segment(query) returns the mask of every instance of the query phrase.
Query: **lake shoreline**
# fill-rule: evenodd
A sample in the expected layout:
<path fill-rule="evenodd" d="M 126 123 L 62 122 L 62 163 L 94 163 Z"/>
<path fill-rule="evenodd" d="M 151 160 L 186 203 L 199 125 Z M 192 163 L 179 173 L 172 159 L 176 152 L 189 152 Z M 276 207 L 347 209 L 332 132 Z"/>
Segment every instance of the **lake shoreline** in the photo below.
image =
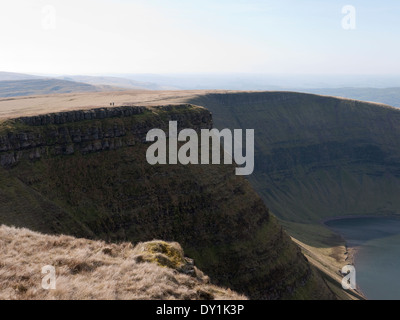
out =
<path fill-rule="evenodd" d="M 372 214 L 370 215 L 347 215 L 337 216 L 325 218 L 319 221 L 319 223 L 327 227 L 326 222 L 338 220 L 352 219 L 359 218 L 383 218 L 396 219 L 400 220 L 400 214 L 394 214 L 380 215 Z"/>
<path fill-rule="evenodd" d="M 387 237 L 391 234 L 400 234 L 398 230 L 400 219 L 399 215 L 389 214 L 391 215 L 353 215 L 339 216 L 328 218 L 321 220 L 321 224 L 339 236 L 345 242 L 345 264 L 354 265 L 357 273 L 360 269 L 364 273 L 361 275 L 365 278 L 366 263 L 364 255 L 367 248 L 364 244 L 364 241 L 373 241 L 377 239 L 383 239 Z M 378 290 L 387 290 L 377 285 L 376 290 L 373 287 L 371 292 L 371 284 L 366 285 L 366 283 L 357 281 L 357 286 L 356 291 L 361 295 L 367 299 L 381 299 L 382 296 L 377 295 Z M 363 226 L 364 230 L 359 228 L 359 222 L 355 222 L 359 220 L 361 221 L 365 219 L 370 219 L 368 223 Z M 390 222 L 389 229 L 381 222 L 383 220 L 396 220 L 396 222 Z M 365 289 L 370 294 L 369 298 L 363 289 Z M 377 271 L 371 275 L 377 274 L 381 273 Z M 346 220 L 354 220 L 351 222 L 346 222 Z M 378 219 L 375 224 L 374 219 Z M 362 288 L 363 284 L 367 287 Z M 389 231 L 388 235 L 384 234 Z M 363 257 L 359 257 L 360 253 Z M 387 281 L 387 285 L 391 284 Z M 328 222 L 334 222 L 331 224 Z"/>
<path fill-rule="evenodd" d="M 361 248 L 358 246 L 353 246 L 349 244 L 347 239 L 344 236 L 344 235 L 332 229 L 328 226 L 324 224 L 330 230 L 334 232 L 342 238 L 345 243 L 345 246 L 346 252 L 344 253 L 345 257 L 345 261 L 346 265 L 353 265 L 356 269 L 357 271 L 357 255 L 359 251 Z M 368 298 L 358 284 L 357 282 L 356 284 L 356 288 L 354 291 L 361 296 L 366 300 L 368 300 Z M 341 219 L 332 219 L 328 221 L 337 220 L 343 220 Z"/>

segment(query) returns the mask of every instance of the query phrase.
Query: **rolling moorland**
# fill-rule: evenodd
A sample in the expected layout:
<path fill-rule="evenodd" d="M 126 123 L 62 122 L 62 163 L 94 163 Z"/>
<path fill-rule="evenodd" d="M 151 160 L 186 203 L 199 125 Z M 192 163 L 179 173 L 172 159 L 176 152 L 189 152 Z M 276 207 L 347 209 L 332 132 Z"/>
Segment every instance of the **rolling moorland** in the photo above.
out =
<path fill-rule="evenodd" d="M 213 126 L 210 112 L 203 108 L 185 104 L 156 107 L 131 107 L 86 109 L 31 117 L 3 119 L 0 129 L 1 142 L 0 195 L 0 223 L 50 234 L 63 234 L 111 242 L 131 242 L 135 244 L 156 239 L 179 242 L 187 255 L 195 260 L 197 266 L 209 276 L 212 283 L 229 288 L 252 299 L 318 299 L 349 298 L 326 279 L 310 264 L 244 178 L 234 175 L 234 165 L 181 166 L 150 166 L 145 159 L 146 145 L 143 141 L 148 130 L 155 127 L 166 129 L 169 120 L 177 120 L 180 128 L 189 127 L 196 129 L 209 128 Z M 52 96 L 53 102 L 60 97 Z"/>
<path fill-rule="evenodd" d="M 370 79 L 352 78 L 343 83 L 333 77 L 328 77 L 327 82 L 328 87 L 318 87 L 324 82 L 295 76 L 290 77 L 265 75 L 254 76 L 244 75 L 219 76 L 215 75 L 187 75 L 186 77 L 177 75 L 162 75 L 141 74 L 133 75 L 127 74 L 100 76 L 74 75 L 64 75 L 42 76 L 0 71 L 0 97 L 27 96 L 35 95 L 69 93 L 134 90 L 211 90 L 217 88 L 225 90 L 239 90 L 243 91 L 252 90 L 263 91 L 267 90 L 300 92 L 341 97 L 346 98 L 386 104 L 400 109 L 400 90 L 398 79 L 375 79 L 375 83 Z M 361 84 L 361 87 L 350 87 L 356 83 Z M 298 86 L 299 83 L 308 83 L 308 86 Z"/>
<path fill-rule="evenodd" d="M 25 80 L 20 80 L 0 81 L 0 97 L 6 97 L 25 96 L 41 94 L 57 94 L 61 93 L 84 92 L 97 92 L 107 90 L 109 91 L 118 89 L 108 86 L 97 86 L 85 83 L 56 79 L 29 79 Z"/>
<path fill-rule="evenodd" d="M 97 86 L 110 86 L 118 88 L 121 88 L 133 90 L 133 89 L 140 90 L 146 89 L 149 90 L 168 90 L 173 88 L 167 85 L 162 86 L 157 84 L 157 83 L 138 81 L 121 77 L 103 76 L 92 76 L 76 75 L 74 76 L 67 76 L 57 77 L 66 80 L 80 82 L 85 83 Z"/>
<path fill-rule="evenodd" d="M 111 91 L 132 89 L 139 90 L 163 90 L 171 89 L 171 87 L 158 85 L 154 83 L 148 82 L 135 81 L 130 79 L 116 77 L 102 76 L 85 76 L 81 75 L 71 76 L 38 76 L 27 74 L 4 72 L 0 72 L 0 97 L 9 97 L 26 96 L 50 94 L 72 93 L 83 92 L 90 92 Z"/>

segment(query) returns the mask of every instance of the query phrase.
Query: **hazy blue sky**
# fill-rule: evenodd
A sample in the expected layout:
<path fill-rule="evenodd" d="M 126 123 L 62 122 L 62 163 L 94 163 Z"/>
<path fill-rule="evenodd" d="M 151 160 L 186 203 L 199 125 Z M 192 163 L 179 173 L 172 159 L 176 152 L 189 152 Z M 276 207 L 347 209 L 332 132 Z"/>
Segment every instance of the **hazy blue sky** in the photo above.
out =
<path fill-rule="evenodd" d="M 1 0 L 0 5 L 0 70 L 6 71 L 46 73 L 147 73 L 214 72 L 279 73 L 400 74 L 400 20 L 400 0 L 351 0 L 347 1 L 329 0 L 284 0 L 274 1 L 248 0 L 244 1 L 226 0 L 130 0 L 58 0 Z M 346 30 L 342 28 L 342 7 L 350 4 L 356 8 L 356 30 Z"/>

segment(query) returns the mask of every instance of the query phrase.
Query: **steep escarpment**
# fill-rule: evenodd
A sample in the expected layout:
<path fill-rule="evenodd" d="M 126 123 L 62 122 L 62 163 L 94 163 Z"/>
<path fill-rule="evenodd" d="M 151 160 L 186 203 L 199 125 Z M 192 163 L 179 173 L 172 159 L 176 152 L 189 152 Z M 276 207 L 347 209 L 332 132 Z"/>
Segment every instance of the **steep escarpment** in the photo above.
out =
<path fill-rule="evenodd" d="M 189 127 L 197 130 L 213 126 L 209 110 L 189 105 L 144 108 L 124 107 L 101 111 L 99 109 L 8 120 L 2 123 L 0 131 L 0 157 L 2 165 L 0 169 L 0 224 L 12 225 L 46 233 L 71 235 L 93 239 L 100 239 L 114 242 L 129 241 L 135 243 L 157 239 L 179 242 L 188 256 L 194 258 L 197 266 L 209 275 L 214 283 L 229 287 L 252 298 L 274 299 L 287 298 L 333 298 L 331 292 L 268 211 L 264 204 L 245 179 L 235 175 L 235 167 L 231 165 L 148 165 L 145 155 L 148 145 L 144 142 L 147 131 L 153 128 L 167 129 L 169 120 L 177 120 L 179 128 Z"/>
<path fill-rule="evenodd" d="M 168 132 L 168 120 L 178 121 L 180 128 L 190 127 L 197 130 L 211 128 L 212 124 L 211 114 L 203 108 L 195 108 L 189 105 L 182 105 L 178 106 L 160 106 L 156 108 L 157 113 L 145 107 L 129 106 L 110 108 L 101 108 L 79 111 L 62 112 L 21 118 L 5 121 L 0 129 L 0 165 L 9 166 L 22 159 L 38 159 L 43 156 L 70 155 L 77 151 L 82 154 L 105 150 L 114 150 L 126 146 L 131 146 L 138 142 L 144 142 L 148 131 L 153 128 L 160 128 Z"/>
<path fill-rule="evenodd" d="M 249 179 L 273 212 L 283 220 L 300 223 L 315 223 L 322 219 L 334 216 L 356 214 L 397 214 L 400 209 L 400 199 L 398 195 L 400 191 L 400 114 L 399 110 L 383 105 L 339 98 L 289 92 L 249 92 L 243 93 L 207 94 L 190 100 L 207 107 L 212 111 L 216 128 L 255 128 L 255 145 L 256 149 L 255 172 Z"/>

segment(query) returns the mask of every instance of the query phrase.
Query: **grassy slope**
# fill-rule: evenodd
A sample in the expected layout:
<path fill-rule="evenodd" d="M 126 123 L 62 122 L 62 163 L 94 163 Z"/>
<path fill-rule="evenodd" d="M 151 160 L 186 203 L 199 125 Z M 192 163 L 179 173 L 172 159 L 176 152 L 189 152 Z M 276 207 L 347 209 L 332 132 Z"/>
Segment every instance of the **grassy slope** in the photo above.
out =
<path fill-rule="evenodd" d="M 310 267 L 298 249 L 278 225 L 274 217 L 268 215 L 267 209 L 245 179 L 234 175 L 234 167 L 221 165 L 199 166 L 170 165 L 166 166 L 149 166 L 145 159 L 146 145 L 139 143 L 132 147 L 83 155 L 78 152 L 69 156 L 51 156 L 35 162 L 22 161 L 10 169 L 0 169 L 1 186 L 0 203 L 0 223 L 16 225 L 47 233 L 61 233 L 116 242 L 123 241 L 148 241 L 156 238 L 180 242 L 187 254 L 196 259 L 196 264 L 218 284 L 230 287 L 253 298 L 331 298 L 332 294 L 327 288 L 320 277 Z M 130 123 L 131 119 L 122 118 L 109 121 Z M 88 121 L 87 125 L 98 125 L 98 121 L 92 123 Z M 30 130 L 42 130 L 40 126 Z"/>
<path fill-rule="evenodd" d="M 0 299 L 50 299 L 107 299 L 129 300 L 137 299 L 247 299 L 230 290 L 217 287 L 209 283 L 207 276 L 194 267 L 190 269 L 192 276 L 183 271 L 180 266 L 187 267 L 187 261 L 179 244 L 160 241 L 142 243 L 134 247 L 131 243 L 109 244 L 99 241 L 92 241 L 85 239 L 79 239 L 62 235 L 56 236 L 45 235 L 27 230 L 0 226 L 0 254 L 1 258 L 0 289 Z M 47 265 L 55 266 L 56 276 L 56 288 L 52 290 L 43 290 L 40 286 L 42 279 L 41 268 Z"/>

